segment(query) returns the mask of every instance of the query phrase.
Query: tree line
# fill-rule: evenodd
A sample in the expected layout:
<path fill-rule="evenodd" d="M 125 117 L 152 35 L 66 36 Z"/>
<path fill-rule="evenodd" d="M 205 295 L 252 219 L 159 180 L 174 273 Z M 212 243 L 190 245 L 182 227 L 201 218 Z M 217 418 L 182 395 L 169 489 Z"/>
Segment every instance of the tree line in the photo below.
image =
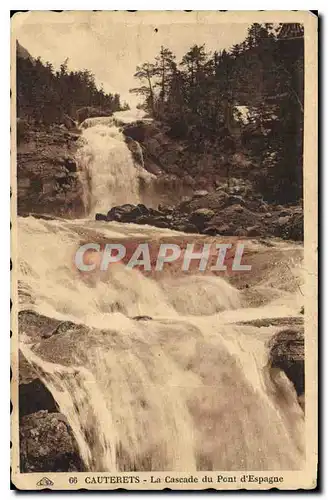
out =
<path fill-rule="evenodd" d="M 99 109 L 104 114 L 109 115 L 116 111 L 128 108 L 127 104 L 121 105 L 119 94 L 113 94 L 104 92 L 103 88 L 98 88 L 95 82 L 95 77 L 89 70 L 73 71 L 68 71 L 68 58 L 61 64 L 59 70 L 56 71 L 50 62 L 43 63 L 40 58 L 34 59 L 25 53 L 22 57 L 17 50 L 17 116 L 34 122 L 46 124 L 61 123 L 65 114 L 76 120 L 76 114 L 79 109 L 85 107 L 93 107 Z"/>
<path fill-rule="evenodd" d="M 153 117 L 168 124 L 172 136 L 188 142 L 191 150 L 201 153 L 209 149 L 222 154 L 228 167 L 233 168 L 233 154 L 239 150 L 245 151 L 254 166 L 252 173 L 256 185 L 267 198 L 273 201 L 286 202 L 298 200 L 302 197 L 303 127 L 303 84 L 304 42 L 303 27 L 298 24 L 281 25 L 253 23 L 249 28 L 245 40 L 227 50 L 208 52 L 204 44 L 192 46 L 179 62 L 169 48 L 163 46 L 154 61 L 144 63 L 136 68 L 135 78 L 139 81 L 139 85 L 129 91 L 140 95 L 143 101 L 140 106 L 147 110 Z M 240 106 L 246 106 L 248 114 L 246 122 L 240 119 Z"/>

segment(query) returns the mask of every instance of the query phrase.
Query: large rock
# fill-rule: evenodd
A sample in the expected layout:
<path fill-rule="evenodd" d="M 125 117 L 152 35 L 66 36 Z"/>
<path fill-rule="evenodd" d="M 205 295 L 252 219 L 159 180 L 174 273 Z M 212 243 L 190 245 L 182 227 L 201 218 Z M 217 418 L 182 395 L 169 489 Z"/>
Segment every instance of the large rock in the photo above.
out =
<path fill-rule="evenodd" d="M 206 223 L 212 219 L 215 214 L 216 213 L 212 210 L 207 208 L 196 209 L 191 215 L 190 218 L 190 222 L 196 226 L 199 230 L 203 230 L 205 227 Z"/>
<path fill-rule="evenodd" d="M 304 393 L 304 332 L 303 328 L 293 329 L 291 328 L 282 330 L 274 335 L 270 340 L 268 344 L 269 352 L 269 361 L 272 367 L 282 369 L 293 383 L 299 397 Z"/>
<path fill-rule="evenodd" d="M 187 222 L 180 222 L 174 225 L 172 228 L 173 229 L 177 231 L 194 234 L 200 233 L 197 227 L 193 224 L 189 222 L 185 221 Z"/>
<path fill-rule="evenodd" d="M 304 216 L 301 207 L 291 207 L 287 210 L 281 210 L 278 215 L 278 219 L 275 219 L 272 224 L 272 232 L 275 236 L 280 237 L 286 239 L 290 239 L 298 241 L 302 241 L 304 237 Z"/>
<path fill-rule="evenodd" d="M 21 472 L 69 472 L 73 471 L 80 472 L 84 471 L 84 467 L 80 456 L 75 438 L 65 416 L 60 413 L 50 413 L 47 411 L 40 411 L 23 417 L 20 422 L 20 464 Z"/>

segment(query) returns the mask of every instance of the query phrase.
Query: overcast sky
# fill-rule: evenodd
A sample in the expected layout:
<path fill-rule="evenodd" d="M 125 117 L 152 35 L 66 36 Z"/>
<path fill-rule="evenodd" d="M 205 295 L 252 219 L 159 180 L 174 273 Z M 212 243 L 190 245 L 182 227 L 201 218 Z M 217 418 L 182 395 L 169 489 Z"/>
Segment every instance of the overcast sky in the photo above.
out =
<path fill-rule="evenodd" d="M 179 61 L 188 49 L 194 44 L 205 44 L 207 51 L 226 49 L 244 40 L 247 33 L 248 23 L 242 22 L 225 23 L 227 22 L 213 23 L 213 16 L 208 16 L 204 13 L 168 12 L 129 13 L 117 12 L 68 12 L 63 13 L 45 12 L 22 13 L 17 16 L 14 31 L 19 43 L 28 50 L 33 57 L 41 57 L 44 62 L 49 61 L 57 68 L 67 57 L 69 70 L 90 69 L 95 75 L 97 84 L 103 84 L 104 90 L 108 92 L 117 93 L 132 106 L 138 102 L 138 97 L 129 93 L 129 89 L 139 84 L 133 76 L 137 65 L 147 61 L 152 62 L 159 51 L 162 45 L 172 50 Z"/>

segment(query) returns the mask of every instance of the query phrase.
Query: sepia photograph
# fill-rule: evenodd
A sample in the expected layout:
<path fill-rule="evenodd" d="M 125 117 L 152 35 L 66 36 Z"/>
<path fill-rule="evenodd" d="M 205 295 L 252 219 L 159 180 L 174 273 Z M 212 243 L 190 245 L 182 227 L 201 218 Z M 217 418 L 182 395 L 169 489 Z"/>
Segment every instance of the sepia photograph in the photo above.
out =
<path fill-rule="evenodd" d="M 11 16 L 11 302 L 12 483 L 19 489 L 129 489 L 315 489 L 317 468 L 317 17 L 309 11 L 24 11 Z"/>

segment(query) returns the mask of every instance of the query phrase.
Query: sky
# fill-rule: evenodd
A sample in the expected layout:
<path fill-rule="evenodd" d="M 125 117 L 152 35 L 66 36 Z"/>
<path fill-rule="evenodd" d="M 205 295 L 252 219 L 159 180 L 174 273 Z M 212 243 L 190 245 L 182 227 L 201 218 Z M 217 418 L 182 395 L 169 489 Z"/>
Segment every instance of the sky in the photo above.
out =
<path fill-rule="evenodd" d="M 207 51 L 227 49 L 245 39 L 249 23 L 241 22 L 237 17 L 233 23 L 224 22 L 224 13 L 156 12 L 116 12 L 68 11 L 60 13 L 35 11 L 33 12 L 16 14 L 13 28 L 14 35 L 22 46 L 28 50 L 34 58 L 40 56 L 43 62 L 50 61 L 56 69 L 67 57 L 69 70 L 90 69 L 95 75 L 96 83 L 103 86 L 106 92 L 119 93 L 122 101 L 127 101 L 131 106 L 135 106 L 139 100 L 138 96 L 129 93 L 129 89 L 138 86 L 138 81 L 133 76 L 137 65 L 146 62 L 153 62 L 162 45 L 173 51 L 179 61 L 193 44 L 200 45 L 204 43 Z"/>

